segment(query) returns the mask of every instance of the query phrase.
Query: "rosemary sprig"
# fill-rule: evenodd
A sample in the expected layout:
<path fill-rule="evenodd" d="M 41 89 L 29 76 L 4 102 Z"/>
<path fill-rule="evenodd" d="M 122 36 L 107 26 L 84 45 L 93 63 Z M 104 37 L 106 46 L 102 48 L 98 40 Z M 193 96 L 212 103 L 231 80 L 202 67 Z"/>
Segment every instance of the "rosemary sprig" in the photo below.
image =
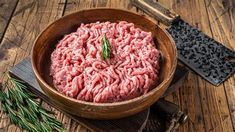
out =
<path fill-rule="evenodd" d="M 111 49 L 110 43 L 107 38 L 105 34 L 104 37 L 102 40 L 102 56 L 105 61 L 107 59 L 105 58 L 110 58 L 111 56 L 111 52 L 110 47 Z"/>
<path fill-rule="evenodd" d="M 37 97 L 27 91 L 27 86 L 22 81 L 12 78 L 9 75 L 9 80 L 1 84 L 0 97 L 1 104 L 2 106 L 2 110 L 7 114 L 11 121 L 11 122 L 20 127 L 31 132 L 41 132 L 60 131 L 65 131 L 63 128 L 61 123 L 54 118 L 51 114 L 52 112 L 45 109 L 41 106 L 40 107 L 39 103 L 34 100 Z"/>

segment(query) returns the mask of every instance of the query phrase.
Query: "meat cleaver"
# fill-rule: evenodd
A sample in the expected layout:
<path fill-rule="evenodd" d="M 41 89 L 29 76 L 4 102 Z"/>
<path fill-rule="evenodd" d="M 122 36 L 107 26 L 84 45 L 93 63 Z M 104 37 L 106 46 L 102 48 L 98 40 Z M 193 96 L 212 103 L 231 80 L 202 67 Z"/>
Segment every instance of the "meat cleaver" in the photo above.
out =
<path fill-rule="evenodd" d="M 153 2 L 152 0 L 131 0 L 132 4 L 142 10 L 146 13 L 152 16 L 167 26 L 166 30 L 171 34 L 176 44 L 178 53 L 178 59 L 181 61 L 212 84 L 217 86 L 225 80 L 234 73 L 235 69 L 235 62 L 234 60 L 235 56 L 235 52 L 227 48 L 220 43 L 211 38 L 203 33 L 180 18 L 180 16 L 172 11 L 168 10 L 157 2 Z"/>

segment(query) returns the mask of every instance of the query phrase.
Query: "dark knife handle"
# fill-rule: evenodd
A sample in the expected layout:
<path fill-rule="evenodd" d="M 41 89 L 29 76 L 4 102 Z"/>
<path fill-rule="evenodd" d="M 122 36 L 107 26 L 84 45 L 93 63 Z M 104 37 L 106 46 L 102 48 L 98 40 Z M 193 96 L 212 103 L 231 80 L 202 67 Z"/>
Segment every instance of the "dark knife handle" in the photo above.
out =
<path fill-rule="evenodd" d="M 146 13 L 152 16 L 156 19 L 163 23 L 164 24 L 168 26 L 169 26 L 173 23 L 179 19 L 179 15 L 162 6 L 162 5 L 157 2 L 153 2 L 152 0 L 131 0 L 132 4 L 137 7 L 144 11 Z"/>
<path fill-rule="evenodd" d="M 152 109 L 156 112 L 160 113 L 165 116 L 172 115 L 178 112 L 179 110 L 180 112 L 180 110 L 179 106 L 171 102 L 167 101 L 163 99 L 159 99 L 156 103 L 151 106 Z"/>
<path fill-rule="evenodd" d="M 175 121 L 177 121 L 176 123 L 184 124 L 188 119 L 188 115 L 180 110 L 179 106 L 171 102 L 167 101 L 163 99 L 159 99 L 156 103 L 151 106 L 151 109 L 155 111 L 153 112 L 160 113 L 161 113 L 161 116 L 165 116 L 161 118 L 165 118 L 167 120 L 178 119 Z"/>

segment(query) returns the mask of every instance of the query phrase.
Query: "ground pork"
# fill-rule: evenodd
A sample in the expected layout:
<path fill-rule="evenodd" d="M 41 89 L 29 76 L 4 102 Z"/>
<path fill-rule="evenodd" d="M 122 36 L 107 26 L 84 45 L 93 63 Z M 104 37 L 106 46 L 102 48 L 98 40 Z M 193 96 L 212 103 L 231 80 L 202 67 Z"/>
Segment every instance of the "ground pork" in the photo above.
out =
<path fill-rule="evenodd" d="M 133 23 L 129 23 L 125 21 L 121 21 L 117 23 L 105 22 L 99 22 L 87 24 L 81 24 L 77 31 L 66 35 L 60 40 L 56 46 L 56 48 L 51 55 L 51 61 L 50 74 L 52 77 L 55 88 L 60 92 L 68 96 L 81 100 L 92 102 L 104 103 L 121 101 L 131 99 L 146 93 L 152 89 L 150 88 L 158 82 L 159 65 L 160 53 L 156 48 L 151 33 L 143 31 L 139 28 L 135 27 Z M 112 58 L 104 60 L 102 57 L 102 46 L 101 42 L 104 37 L 105 34 L 111 46 L 111 50 Z"/>

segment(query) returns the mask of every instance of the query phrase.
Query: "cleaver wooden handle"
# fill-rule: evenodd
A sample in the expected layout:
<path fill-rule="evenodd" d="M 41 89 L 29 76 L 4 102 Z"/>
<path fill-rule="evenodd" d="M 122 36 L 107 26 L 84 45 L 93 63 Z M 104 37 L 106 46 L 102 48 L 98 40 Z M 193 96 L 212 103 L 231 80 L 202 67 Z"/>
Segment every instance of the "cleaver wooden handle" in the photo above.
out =
<path fill-rule="evenodd" d="M 153 2 L 153 0 L 131 0 L 132 4 L 137 7 L 144 11 L 146 13 L 152 16 L 156 19 L 163 23 L 164 24 L 168 26 L 169 26 L 180 18 L 180 16 L 172 11 L 171 11 L 168 9 L 164 7 L 160 4 L 157 2 Z"/>

